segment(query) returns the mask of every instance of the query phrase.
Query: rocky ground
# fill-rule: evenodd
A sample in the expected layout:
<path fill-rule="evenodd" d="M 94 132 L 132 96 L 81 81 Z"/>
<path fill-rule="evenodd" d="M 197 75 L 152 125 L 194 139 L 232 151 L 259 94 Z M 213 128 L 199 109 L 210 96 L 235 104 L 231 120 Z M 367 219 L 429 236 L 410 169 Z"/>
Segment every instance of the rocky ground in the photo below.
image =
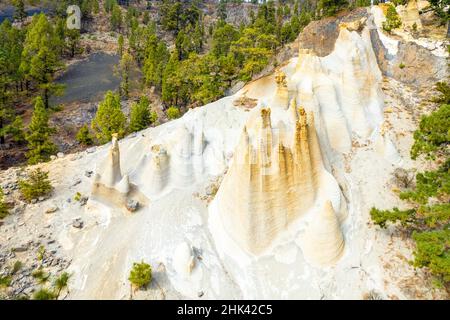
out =
<path fill-rule="evenodd" d="M 58 227 L 51 223 L 52 216 L 61 209 L 52 202 L 52 197 L 40 197 L 28 203 L 23 200 L 18 189 L 18 181 L 26 176 L 22 169 L 15 168 L 3 173 L 0 184 L 5 192 L 9 206 L 13 208 L 7 218 L 0 222 L 1 233 L 0 250 L 0 276 L 5 277 L 10 276 L 10 285 L 0 287 L 0 296 L 7 299 L 30 298 L 35 291 L 41 288 L 51 288 L 55 278 L 67 270 L 72 260 L 67 257 L 61 245 L 57 240 Z M 88 198 L 82 195 L 76 199 L 71 197 L 67 199 L 67 203 L 81 207 L 86 205 Z M 75 218 L 65 222 L 75 230 L 81 230 L 84 226 L 83 220 Z M 43 270 L 46 275 L 44 281 L 32 274 L 39 270 Z M 77 178 L 72 182 L 73 187 L 81 183 L 81 179 Z M 92 177 L 92 171 L 85 171 L 85 179 Z M 35 209 L 38 214 L 29 215 L 25 212 Z M 58 158 L 63 158 L 64 154 L 60 153 Z M 15 265 L 21 266 L 16 270 Z"/>
<path fill-rule="evenodd" d="M 398 192 L 406 187 L 398 177 L 406 175 L 411 178 L 418 171 L 429 169 L 429 163 L 420 161 L 412 161 L 409 156 L 409 151 L 413 142 L 412 136 L 419 122 L 420 115 L 436 109 L 436 104 L 430 101 L 430 92 L 419 91 L 414 87 L 407 85 L 388 77 L 384 77 L 383 84 L 383 91 L 385 95 L 384 125 L 402 159 L 401 165 L 386 165 L 384 172 L 373 172 L 368 168 L 364 174 L 355 170 L 351 173 L 364 199 L 365 206 L 362 212 L 368 213 L 371 207 L 375 206 L 381 209 L 389 209 L 395 206 L 403 209 L 408 205 L 398 198 Z M 377 280 L 383 285 L 375 296 L 384 297 L 381 293 L 385 293 L 384 298 L 393 299 L 449 299 L 445 290 L 434 287 L 431 275 L 426 270 L 413 268 L 409 263 L 413 258 L 414 242 L 393 226 L 383 230 L 373 224 L 368 214 L 366 215 L 367 223 L 372 231 L 370 236 L 380 246 L 373 246 L 371 250 L 376 250 L 383 268 L 383 278 Z M 351 168 L 360 165 L 365 161 L 369 161 L 364 154 L 372 147 L 361 147 L 351 158 Z M 374 192 L 376 183 L 383 186 L 383 192 Z M 365 298 L 375 298 L 369 296 Z"/>

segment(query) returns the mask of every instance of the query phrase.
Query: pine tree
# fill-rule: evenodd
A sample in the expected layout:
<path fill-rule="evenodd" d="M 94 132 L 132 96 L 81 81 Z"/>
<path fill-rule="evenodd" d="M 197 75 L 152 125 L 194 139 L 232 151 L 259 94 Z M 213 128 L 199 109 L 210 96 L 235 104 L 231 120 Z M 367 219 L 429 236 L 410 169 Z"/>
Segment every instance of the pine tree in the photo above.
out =
<path fill-rule="evenodd" d="M 121 109 L 120 101 L 120 97 L 118 94 L 114 94 L 110 91 L 108 91 L 103 101 L 99 105 L 96 115 L 91 124 L 91 128 L 92 128 L 99 142 L 103 144 L 109 142 L 112 138 L 112 133 L 118 133 L 119 138 L 123 137 L 125 133 L 126 123 L 126 118 Z"/>
<path fill-rule="evenodd" d="M 178 57 L 176 49 L 171 55 L 163 73 L 162 86 L 162 100 L 167 104 L 177 105 L 179 96 L 179 84 L 181 80 L 177 76 L 177 71 L 179 62 Z"/>
<path fill-rule="evenodd" d="M 104 8 L 107 13 L 111 12 L 113 10 L 114 6 L 118 5 L 117 4 L 117 0 L 105 0 L 104 4 Z"/>
<path fill-rule="evenodd" d="M 218 13 L 219 19 L 224 20 L 226 20 L 227 16 L 226 0 L 220 0 L 218 6 Z"/>
<path fill-rule="evenodd" d="M 390 32 L 394 29 L 400 27 L 402 23 L 401 19 L 397 12 L 395 8 L 392 4 L 389 4 L 389 6 L 387 10 L 386 19 L 382 24 L 384 30 L 388 32 Z"/>
<path fill-rule="evenodd" d="M 447 0 L 430 0 L 429 2 L 431 7 L 436 15 L 440 18 L 442 26 L 446 23 L 448 24 L 448 22 L 450 19 L 450 11 L 448 7 L 449 5 L 449 1 Z M 447 29 L 448 27 L 450 25 L 447 25 Z"/>
<path fill-rule="evenodd" d="M 23 79 L 23 75 L 20 70 L 21 59 L 25 32 L 24 31 L 13 26 L 9 19 L 5 19 L 0 26 L 0 60 L 3 60 L 0 65 L 3 77 L 7 78 L 8 85 L 15 84 L 18 92 L 19 86 Z"/>
<path fill-rule="evenodd" d="M 300 30 L 302 29 L 309 24 L 312 19 L 310 13 L 305 11 L 302 11 L 299 18 L 300 26 Z"/>
<path fill-rule="evenodd" d="M 8 210 L 7 206 L 4 201 L 4 193 L 2 188 L 0 186 L 0 219 L 4 219 L 8 214 L 9 213 Z"/>
<path fill-rule="evenodd" d="M 169 53 L 167 48 L 164 42 L 158 39 L 156 35 L 153 31 L 147 38 L 145 46 L 145 56 L 143 70 L 146 83 L 151 86 L 155 86 L 157 90 L 161 90 L 162 86 L 163 74 L 167 64 L 168 60 Z"/>
<path fill-rule="evenodd" d="M 347 0 L 320 0 L 318 4 L 318 8 L 322 11 L 322 15 L 327 16 L 332 16 L 339 12 L 341 10 L 347 7 L 349 3 L 348 2 Z"/>
<path fill-rule="evenodd" d="M 119 5 L 114 5 L 111 12 L 110 25 L 111 23 L 111 29 L 115 31 L 119 31 L 122 26 L 123 21 L 122 14 L 121 10 Z"/>
<path fill-rule="evenodd" d="M 94 143 L 93 138 L 89 131 L 88 124 L 87 126 L 86 124 L 81 127 L 76 136 L 77 141 L 82 144 L 88 146 L 88 145 L 92 145 Z"/>
<path fill-rule="evenodd" d="M 12 114 L 12 109 L 10 103 L 10 97 L 9 93 L 6 88 L 7 82 L 7 78 L 0 74 L 0 144 L 4 144 L 6 139 L 5 137 L 7 133 L 7 122 L 10 121 Z M 0 67 L 2 67 L 2 60 L 0 56 Z"/>
<path fill-rule="evenodd" d="M 16 116 L 12 122 L 8 125 L 7 129 L 7 133 L 11 135 L 13 141 L 17 143 L 23 143 L 21 142 L 25 141 L 24 128 L 23 120 L 21 116 Z"/>
<path fill-rule="evenodd" d="M 17 20 L 21 22 L 25 19 L 27 15 L 25 9 L 24 1 L 22 0 L 14 0 L 13 3 L 14 7 L 15 5 L 14 20 Z"/>
<path fill-rule="evenodd" d="M 25 74 L 28 80 L 32 80 L 36 82 L 41 90 L 45 107 L 48 108 L 49 104 L 49 99 L 52 94 L 61 94 L 63 87 L 54 83 L 53 78 L 54 73 L 61 65 L 60 58 L 58 54 L 58 38 L 53 27 L 44 14 L 34 15 L 32 23 L 29 28 L 27 33 L 23 52 L 22 53 L 22 62 L 20 67 L 21 71 Z"/>
<path fill-rule="evenodd" d="M 4 144 L 6 141 L 6 136 L 9 132 L 11 123 L 15 118 L 15 114 L 13 106 L 14 97 L 19 90 L 22 79 L 22 75 L 19 70 L 21 55 L 23 49 L 22 42 L 23 38 L 22 33 L 19 29 L 13 27 L 10 21 L 7 18 L 0 26 L 0 144 Z"/>
<path fill-rule="evenodd" d="M 121 95 L 126 98 L 130 97 L 129 96 L 130 86 L 130 75 L 133 68 L 135 64 L 132 55 L 127 52 L 125 52 L 122 56 L 122 57 L 119 63 L 117 70 L 116 70 L 119 75 L 121 79 L 120 90 Z"/>
<path fill-rule="evenodd" d="M 66 45 L 68 48 L 70 53 L 70 57 L 74 57 L 77 52 L 77 48 L 79 44 L 80 38 L 80 31 L 76 29 L 71 29 L 73 30 L 66 30 L 65 33 L 65 37 Z"/>
<path fill-rule="evenodd" d="M 212 39 L 212 53 L 218 57 L 227 55 L 231 46 L 231 44 L 239 39 L 239 31 L 233 26 L 229 24 L 224 24 L 218 27 L 217 27 L 213 34 Z"/>
<path fill-rule="evenodd" d="M 123 35 L 120 35 L 118 39 L 118 53 L 120 57 L 122 57 L 124 48 L 124 39 Z"/>
<path fill-rule="evenodd" d="M 131 108 L 130 119 L 130 123 L 129 128 L 131 132 L 136 132 L 144 129 L 148 127 L 151 123 L 151 115 L 149 105 L 150 103 L 147 97 L 143 96 L 138 103 L 134 103 Z"/>
<path fill-rule="evenodd" d="M 450 104 L 444 104 L 430 115 L 424 115 L 420 121 L 419 128 L 414 133 L 414 143 L 411 149 L 411 154 L 412 160 L 423 154 L 426 158 L 431 159 L 435 158 L 436 154 L 440 155 L 442 153 L 448 152 L 448 149 L 444 149 L 449 146 L 450 136 Z"/>
<path fill-rule="evenodd" d="M 100 9 L 99 6 L 99 1 L 97 0 L 92 0 L 92 10 L 93 14 L 97 15 L 98 14 Z"/>
<path fill-rule="evenodd" d="M 37 169 L 29 173 L 27 180 L 19 180 L 19 188 L 25 200 L 30 201 L 37 198 L 41 196 L 47 196 L 52 192 L 53 188 L 50 181 L 48 177 L 48 172 L 42 171 L 39 167 Z"/>
<path fill-rule="evenodd" d="M 29 150 L 26 155 L 28 159 L 29 164 L 35 164 L 39 162 L 50 160 L 50 155 L 56 153 L 57 149 L 50 138 L 51 134 L 55 132 L 54 128 L 50 127 L 48 122 L 49 118 L 48 113 L 44 105 L 42 98 L 38 97 L 35 104 L 31 122 L 28 128 L 25 138 L 27 141 Z"/>

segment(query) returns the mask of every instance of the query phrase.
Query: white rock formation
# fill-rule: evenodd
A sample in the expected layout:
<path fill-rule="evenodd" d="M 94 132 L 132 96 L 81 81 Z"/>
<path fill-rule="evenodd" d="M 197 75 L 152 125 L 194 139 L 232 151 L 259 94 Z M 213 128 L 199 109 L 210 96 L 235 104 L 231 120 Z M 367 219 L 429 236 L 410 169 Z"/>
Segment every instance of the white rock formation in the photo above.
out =
<path fill-rule="evenodd" d="M 236 248 L 222 244 L 232 241 L 249 254 L 259 255 L 267 251 L 291 224 L 313 209 L 316 202 L 332 198 L 336 208 L 341 208 L 342 198 L 338 185 L 326 168 L 336 151 L 348 153 L 352 145 L 352 137 L 368 139 L 382 122 L 383 95 L 381 89 L 381 76 L 372 47 L 368 27 L 364 28 L 365 18 L 356 23 L 342 24 L 335 48 L 331 54 L 322 58 L 307 50 L 300 50 L 299 57 L 271 78 L 264 78 L 244 87 L 240 93 L 259 100 L 259 106 L 252 111 L 244 128 L 229 169 L 210 208 L 212 230 L 221 250 L 232 256 Z M 362 29 L 361 34 L 356 31 Z"/>
<path fill-rule="evenodd" d="M 332 205 L 331 201 L 326 201 L 321 210 L 316 213 L 303 238 L 302 245 L 303 253 L 307 260 L 316 265 L 321 266 L 327 266 L 335 264 L 342 255 L 344 250 L 345 245 L 339 222 Z"/>
<path fill-rule="evenodd" d="M 130 190 L 129 180 L 128 175 L 122 176 L 120 161 L 120 153 L 119 146 L 116 134 L 113 134 L 111 146 L 108 153 L 107 157 L 99 169 L 95 176 L 94 183 L 94 194 L 98 187 L 105 187 L 111 189 L 116 189 L 120 193 L 126 195 Z"/>
<path fill-rule="evenodd" d="M 193 252 L 191 247 L 186 242 L 182 242 L 176 247 L 173 257 L 173 266 L 176 272 L 181 276 L 186 278 L 190 275 L 192 271 L 195 266 L 195 262 Z"/>
<path fill-rule="evenodd" d="M 292 104 L 290 110 L 263 108 L 255 110 L 244 129 L 235 153 L 233 161 L 220 187 L 214 202 L 224 228 L 234 241 L 249 252 L 257 254 L 267 248 L 273 239 L 293 221 L 307 211 L 313 204 L 321 181 L 320 176 L 324 169 L 314 126 L 314 119 L 311 112 L 308 116 L 302 108 L 297 111 Z M 284 122 L 280 116 L 274 124 L 271 115 L 271 109 L 286 116 Z"/>
<path fill-rule="evenodd" d="M 414 24 L 417 31 L 422 29 L 422 25 L 419 14 L 418 3 L 416 0 L 410 0 L 404 5 L 400 5 L 396 7 L 396 11 L 397 11 L 401 19 L 403 27 L 412 28 L 414 28 Z"/>
<path fill-rule="evenodd" d="M 369 31 L 366 26 L 360 34 L 355 31 L 349 31 L 345 26 L 341 26 L 340 33 L 335 45 L 335 50 L 328 56 L 321 58 L 306 50 L 300 51 L 295 73 L 292 77 L 297 83 L 297 101 L 308 110 L 313 111 L 323 123 L 325 128 L 325 134 L 332 148 L 341 152 L 350 152 L 352 133 L 366 139 L 382 120 L 383 95 L 381 89 L 381 73 L 376 62 L 370 39 Z"/>

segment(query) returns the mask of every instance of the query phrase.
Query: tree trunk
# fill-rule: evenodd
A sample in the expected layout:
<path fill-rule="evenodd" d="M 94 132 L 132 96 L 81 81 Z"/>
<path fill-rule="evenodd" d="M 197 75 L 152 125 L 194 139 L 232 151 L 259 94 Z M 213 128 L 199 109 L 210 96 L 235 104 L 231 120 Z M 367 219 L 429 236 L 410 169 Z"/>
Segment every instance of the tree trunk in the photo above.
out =
<path fill-rule="evenodd" d="M 49 105 L 48 89 L 46 87 L 44 90 L 44 104 L 46 109 L 48 109 Z"/>
<path fill-rule="evenodd" d="M 6 144 L 5 143 L 5 137 L 3 133 L 1 133 L 0 136 L 0 145 Z M 4 119 L 0 118 L 0 132 L 2 132 L 3 126 L 3 120 Z"/>

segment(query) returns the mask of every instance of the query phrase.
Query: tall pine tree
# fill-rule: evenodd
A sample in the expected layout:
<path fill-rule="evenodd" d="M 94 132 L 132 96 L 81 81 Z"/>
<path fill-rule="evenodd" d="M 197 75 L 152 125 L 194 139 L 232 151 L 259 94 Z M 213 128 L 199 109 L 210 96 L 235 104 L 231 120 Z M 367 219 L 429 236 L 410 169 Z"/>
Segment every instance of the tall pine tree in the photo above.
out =
<path fill-rule="evenodd" d="M 148 127 L 151 123 L 151 115 L 149 105 L 150 103 L 147 97 L 143 96 L 138 103 L 134 103 L 131 108 L 130 119 L 130 123 L 129 127 L 130 131 L 135 132 L 142 130 Z"/>
<path fill-rule="evenodd" d="M 21 22 L 25 19 L 27 15 L 25 9 L 25 5 L 23 0 L 14 0 L 13 3 L 13 4 L 15 8 L 14 16 L 14 20 L 20 21 Z"/>
<path fill-rule="evenodd" d="M 42 98 L 38 97 L 35 104 L 31 122 L 28 128 L 25 138 L 27 141 L 29 150 L 26 155 L 28 159 L 29 164 L 35 164 L 44 161 L 48 161 L 51 155 L 55 154 L 57 152 L 57 148 L 51 140 L 51 134 L 55 132 L 55 129 L 48 124 L 49 118 L 48 112 L 46 109 Z"/>
<path fill-rule="evenodd" d="M 58 46 L 59 42 L 53 27 L 45 15 L 43 13 L 35 15 L 26 35 L 24 49 L 22 53 L 22 62 L 20 67 L 21 71 L 25 74 L 27 79 L 35 82 L 41 90 L 45 107 L 48 108 L 49 104 L 49 99 L 52 94 L 60 94 L 63 88 L 62 86 L 54 83 L 54 73 L 62 66 L 60 60 Z"/>
<path fill-rule="evenodd" d="M 96 115 L 91 124 L 91 126 L 99 142 L 103 144 L 108 142 L 112 139 L 112 134 L 117 133 L 119 138 L 123 137 L 126 131 L 126 118 L 121 109 L 120 100 L 120 96 L 110 91 L 108 91 L 103 101 L 99 105 Z"/>

